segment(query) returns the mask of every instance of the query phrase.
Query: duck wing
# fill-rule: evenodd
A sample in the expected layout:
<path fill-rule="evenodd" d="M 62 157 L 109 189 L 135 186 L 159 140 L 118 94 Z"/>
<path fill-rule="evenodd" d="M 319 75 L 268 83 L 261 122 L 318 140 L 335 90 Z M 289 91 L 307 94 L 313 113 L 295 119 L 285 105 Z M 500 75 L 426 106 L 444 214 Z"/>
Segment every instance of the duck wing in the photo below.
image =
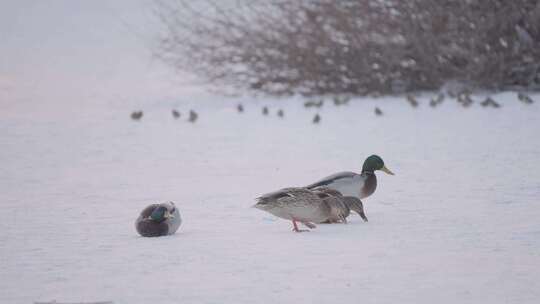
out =
<path fill-rule="evenodd" d="M 278 200 L 286 198 L 297 199 L 301 199 L 313 197 L 313 193 L 311 191 L 304 188 L 286 188 L 265 194 L 255 199 L 260 202 L 278 201 Z"/>
<path fill-rule="evenodd" d="M 352 172 L 341 172 L 329 176 L 322 179 L 315 183 L 309 185 L 305 188 L 312 189 L 322 187 L 326 187 L 340 192 L 344 196 L 351 196 L 360 197 L 360 191 L 364 186 L 366 178 L 363 175 Z"/>
<path fill-rule="evenodd" d="M 328 186 L 335 183 L 339 181 L 343 181 L 352 179 L 359 174 L 352 172 L 346 171 L 344 172 L 340 172 L 326 177 L 314 183 L 307 186 L 306 187 L 306 188 L 311 189 L 318 187 L 324 186 Z"/>

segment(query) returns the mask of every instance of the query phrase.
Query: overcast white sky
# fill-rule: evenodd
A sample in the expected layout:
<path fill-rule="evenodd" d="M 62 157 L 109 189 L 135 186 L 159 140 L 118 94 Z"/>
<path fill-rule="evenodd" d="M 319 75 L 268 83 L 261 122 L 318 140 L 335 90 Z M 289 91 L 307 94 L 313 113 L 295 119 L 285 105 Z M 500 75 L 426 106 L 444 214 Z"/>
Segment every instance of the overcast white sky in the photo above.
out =
<path fill-rule="evenodd" d="M 36 0 L 2 0 L 0 6 L 0 106 L 9 107 L 15 104 L 48 105 L 60 103 L 92 103 L 107 99 L 128 100 L 136 104 L 140 100 L 151 98 L 167 98 L 166 94 L 181 94 L 201 90 L 188 87 L 178 88 L 178 84 L 183 79 L 151 57 L 151 45 L 159 30 L 159 23 L 152 17 L 152 0 L 118 0 L 114 1 L 96 0 L 91 1 L 53 0 L 42 1 Z"/>

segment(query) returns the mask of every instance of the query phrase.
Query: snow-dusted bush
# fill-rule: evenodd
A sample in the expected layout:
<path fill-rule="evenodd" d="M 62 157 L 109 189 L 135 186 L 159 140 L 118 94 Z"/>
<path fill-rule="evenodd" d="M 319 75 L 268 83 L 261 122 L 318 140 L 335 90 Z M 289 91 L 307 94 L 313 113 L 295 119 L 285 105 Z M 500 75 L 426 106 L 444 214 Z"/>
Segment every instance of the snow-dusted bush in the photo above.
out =
<path fill-rule="evenodd" d="M 497 90 L 515 87 L 540 88 L 540 2 L 533 0 L 379 0 L 334 1 L 330 0 L 293 0 L 255 1 L 245 0 L 216 2 L 166 1 L 158 2 L 156 11 L 166 28 L 155 54 L 175 68 L 194 72 L 209 82 L 232 85 L 272 94 L 287 94 L 300 93 L 305 95 L 390 93 L 437 89 L 448 82 L 466 83 L 473 88 Z"/>

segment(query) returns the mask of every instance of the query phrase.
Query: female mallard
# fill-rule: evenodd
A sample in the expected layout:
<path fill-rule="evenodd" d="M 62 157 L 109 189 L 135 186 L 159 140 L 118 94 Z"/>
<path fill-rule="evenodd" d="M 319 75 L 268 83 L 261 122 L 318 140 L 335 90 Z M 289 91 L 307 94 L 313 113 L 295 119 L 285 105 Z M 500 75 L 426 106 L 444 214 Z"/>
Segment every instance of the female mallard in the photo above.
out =
<path fill-rule="evenodd" d="M 311 191 L 316 195 L 329 207 L 328 217 L 323 221 L 317 223 L 347 223 L 346 219 L 350 213 L 350 208 L 346 205 L 342 199 L 342 195 L 337 191 L 325 187 L 321 187 Z"/>
<path fill-rule="evenodd" d="M 325 200 L 332 210 L 330 217 L 322 223 L 347 223 L 346 219 L 350 214 L 350 210 L 354 211 L 359 214 L 364 221 L 368 221 L 363 208 L 363 204 L 360 199 L 356 198 L 357 197 L 344 196 L 338 191 L 325 187 L 319 187 L 313 190 L 319 198 Z"/>
<path fill-rule="evenodd" d="M 270 213 L 278 217 L 293 221 L 293 231 L 298 232 L 307 231 L 298 229 L 297 221 L 312 229 L 316 227 L 314 223 L 333 222 L 341 222 L 346 223 L 346 218 L 349 214 L 351 209 L 358 210 L 358 204 L 350 208 L 338 191 L 322 187 L 314 190 L 310 190 L 305 188 L 287 188 L 266 194 L 258 198 L 258 202 L 254 207 Z"/>
<path fill-rule="evenodd" d="M 317 227 L 313 223 L 323 222 L 332 216 L 332 210 L 328 204 L 323 200 L 313 191 L 303 188 L 285 188 L 259 197 L 257 203 L 254 207 L 270 213 L 278 217 L 293 221 L 293 231 L 298 232 L 307 231 L 298 229 L 297 221 L 312 229 Z"/>
<path fill-rule="evenodd" d="M 370 155 L 365 161 L 362 168 L 362 172 L 359 174 L 352 172 L 343 172 L 334 174 L 306 187 L 309 189 L 315 189 L 319 187 L 326 187 L 339 192 L 346 197 L 354 197 L 360 199 L 367 197 L 374 193 L 377 186 L 377 179 L 374 171 L 379 170 L 391 175 L 395 175 L 384 165 L 383 159 L 376 155 Z"/>
<path fill-rule="evenodd" d="M 174 234 L 178 229 L 181 224 L 181 218 L 178 210 L 172 201 L 167 203 L 148 205 L 140 214 L 135 223 L 136 229 L 139 234 L 144 237 L 154 237 Z"/>

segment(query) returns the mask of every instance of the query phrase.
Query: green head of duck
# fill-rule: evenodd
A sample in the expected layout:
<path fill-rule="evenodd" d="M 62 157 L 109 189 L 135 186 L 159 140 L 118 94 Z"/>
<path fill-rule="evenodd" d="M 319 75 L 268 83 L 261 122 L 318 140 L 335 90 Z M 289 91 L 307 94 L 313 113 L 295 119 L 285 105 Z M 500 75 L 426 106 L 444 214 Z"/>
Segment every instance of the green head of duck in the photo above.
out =
<path fill-rule="evenodd" d="M 162 206 L 161 206 L 157 208 L 151 213 L 150 218 L 153 221 L 159 223 L 165 221 L 165 220 L 173 217 L 167 209 L 166 207 Z"/>
<path fill-rule="evenodd" d="M 391 175 L 395 174 L 387 168 L 386 167 L 382 158 L 376 155 L 370 155 L 365 161 L 362 168 L 362 172 L 373 172 L 377 170 L 379 170 Z"/>

